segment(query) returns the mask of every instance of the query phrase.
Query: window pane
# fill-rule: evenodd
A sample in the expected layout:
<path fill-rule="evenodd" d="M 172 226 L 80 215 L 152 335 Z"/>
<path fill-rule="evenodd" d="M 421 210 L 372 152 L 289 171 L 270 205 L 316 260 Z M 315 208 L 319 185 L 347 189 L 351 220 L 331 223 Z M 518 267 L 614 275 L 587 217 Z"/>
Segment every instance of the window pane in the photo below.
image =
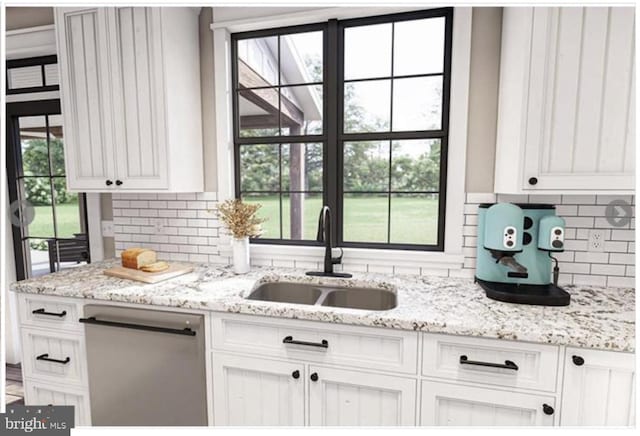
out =
<path fill-rule="evenodd" d="M 355 242 L 387 242 L 388 222 L 388 196 L 385 194 L 345 194 L 343 204 L 343 237 L 344 241 Z"/>
<path fill-rule="evenodd" d="M 244 145 L 240 147 L 240 157 L 241 189 L 243 192 L 250 191 L 276 191 L 280 189 L 279 154 L 279 144 L 266 144 L 264 145 Z"/>
<path fill-rule="evenodd" d="M 441 129 L 442 107 L 442 76 L 427 77 L 400 79 L 394 79 L 393 106 L 393 131 L 434 130 Z"/>
<path fill-rule="evenodd" d="M 343 191 L 388 191 L 389 185 L 389 141 L 365 141 L 361 142 L 345 142 L 344 147 L 343 186 Z"/>
<path fill-rule="evenodd" d="M 45 86 L 59 85 L 59 81 L 58 64 L 48 64 L 44 66 L 45 72 Z"/>
<path fill-rule="evenodd" d="M 49 150 L 51 158 L 52 174 L 61 176 L 65 174 L 65 169 L 63 141 L 62 115 L 52 115 L 48 117 L 49 119 Z"/>
<path fill-rule="evenodd" d="M 49 160 L 46 136 L 46 116 L 32 116 L 30 117 L 20 117 L 19 122 L 23 167 L 24 175 L 33 176 L 45 176 L 49 175 Z"/>
<path fill-rule="evenodd" d="M 27 271 L 28 277 L 38 277 L 51 272 L 50 267 L 50 262 L 48 250 L 48 244 L 47 239 L 32 238 L 28 238 L 23 241 L 23 247 L 25 255 L 25 260 L 27 267 Z"/>
<path fill-rule="evenodd" d="M 392 194 L 391 199 L 391 204 L 390 243 L 418 244 L 437 244 L 438 216 L 438 195 L 434 194 Z"/>
<path fill-rule="evenodd" d="M 55 237 L 54 231 L 51 190 L 50 182 L 49 178 L 41 177 L 28 177 L 23 179 L 25 198 L 34 208 L 34 219 L 28 226 L 28 236 L 43 237 Z"/>
<path fill-rule="evenodd" d="M 247 203 L 252 204 L 256 203 L 261 205 L 261 207 L 257 213 L 257 217 L 267 219 L 262 225 L 263 233 L 260 238 L 274 239 L 278 239 L 281 237 L 280 228 L 280 196 L 277 194 L 265 194 L 242 194 L 242 200 Z"/>
<path fill-rule="evenodd" d="M 238 69 L 238 81 L 240 88 L 251 88 L 256 87 L 278 85 L 278 40 L 277 36 L 270 36 L 272 37 L 245 39 L 237 41 Z"/>
<path fill-rule="evenodd" d="M 444 49 L 444 31 L 445 17 L 396 22 L 394 30 L 394 76 L 407 75 L 437 73 L 443 72 Z"/>
<path fill-rule="evenodd" d="M 301 135 L 322 134 L 323 124 L 323 116 L 322 85 L 311 85 L 309 86 L 299 86 L 285 87 L 281 88 L 281 111 L 282 135 Z"/>
<path fill-rule="evenodd" d="M 307 143 L 305 144 L 282 144 L 282 191 L 323 191 L 323 148 L 322 143 Z"/>
<path fill-rule="evenodd" d="M 376 81 L 367 81 L 346 83 L 344 86 L 344 132 L 348 133 L 389 131 L 390 107 L 390 80 L 378 80 Z"/>
<path fill-rule="evenodd" d="M 391 73 L 391 59 L 392 27 L 391 23 L 352 27 L 346 28 L 344 32 L 344 80 L 367 78 L 382 77 L 390 77 Z"/>
<path fill-rule="evenodd" d="M 317 82 L 322 82 L 323 78 L 323 32 L 319 31 L 309 32 L 284 35 L 280 38 L 281 50 L 280 54 L 281 58 L 281 84 L 297 84 Z"/>
<path fill-rule="evenodd" d="M 292 193 L 290 194 L 283 194 L 283 239 L 302 240 L 316 240 L 317 234 L 318 219 L 323 203 L 321 194 Z"/>
<path fill-rule="evenodd" d="M 73 237 L 77 234 L 81 233 L 80 214 L 80 210 L 78 194 L 67 192 L 64 178 L 54 178 L 55 196 L 55 208 L 57 232 L 58 238 L 69 238 Z"/>
<path fill-rule="evenodd" d="M 392 174 L 391 185 L 392 191 L 438 191 L 439 186 L 440 168 L 440 139 L 425 139 L 423 140 L 405 140 L 393 142 L 392 161 Z"/>
<path fill-rule="evenodd" d="M 238 100 L 239 104 L 238 111 L 239 117 L 240 137 L 247 137 L 278 136 L 279 132 L 278 107 L 278 93 L 277 89 L 268 88 L 270 89 L 262 89 L 239 91 L 239 95 Z"/>
<path fill-rule="evenodd" d="M 17 89 L 43 86 L 42 74 L 40 65 L 26 67 L 12 68 L 7 70 L 8 89 Z"/>

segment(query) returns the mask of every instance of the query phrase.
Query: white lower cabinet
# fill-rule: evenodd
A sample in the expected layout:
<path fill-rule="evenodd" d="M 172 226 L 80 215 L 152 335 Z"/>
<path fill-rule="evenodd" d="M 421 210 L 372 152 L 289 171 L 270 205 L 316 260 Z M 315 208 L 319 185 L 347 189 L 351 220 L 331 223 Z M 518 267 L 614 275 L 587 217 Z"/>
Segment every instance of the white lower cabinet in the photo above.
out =
<path fill-rule="evenodd" d="M 313 426 L 390 426 L 415 425 L 416 380 L 407 378 L 385 375 L 367 373 L 362 371 L 346 370 L 311 365 L 309 369 L 309 424 Z"/>
<path fill-rule="evenodd" d="M 213 391 L 215 424 L 223 426 L 239 425 L 248 426 L 301 426 L 305 424 L 304 399 L 304 365 L 284 361 L 268 360 L 257 357 L 248 357 L 219 353 L 213 355 Z"/>
<path fill-rule="evenodd" d="M 25 400 L 25 404 L 39 406 L 73 406 L 74 410 L 75 426 L 91 426 L 89 398 L 86 389 L 73 387 L 66 385 L 59 385 L 26 379 L 24 384 Z"/>
<path fill-rule="evenodd" d="M 555 399 L 551 396 L 533 395 L 494 389 L 490 388 L 429 381 L 422 381 L 422 396 L 421 425 L 426 426 L 530 426 L 553 425 L 555 413 Z"/>
<path fill-rule="evenodd" d="M 574 426 L 580 425 L 597 426 L 631 426 L 635 424 L 635 354 L 583 349 L 568 347 L 565 354 L 565 364 L 561 418 L 561 425 Z"/>

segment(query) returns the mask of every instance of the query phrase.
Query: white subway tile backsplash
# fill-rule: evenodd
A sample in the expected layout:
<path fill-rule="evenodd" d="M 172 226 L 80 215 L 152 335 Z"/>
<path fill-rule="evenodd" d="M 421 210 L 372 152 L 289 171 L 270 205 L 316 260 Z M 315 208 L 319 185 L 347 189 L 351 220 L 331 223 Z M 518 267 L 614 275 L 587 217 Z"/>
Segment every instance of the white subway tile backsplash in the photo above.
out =
<path fill-rule="evenodd" d="M 464 263 L 463 268 L 450 270 L 441 268 L 372 263 L 348 263 L 335 269 L 344 271 L 431 275 L 472 278 L 475 271 L 476 259 L 478 207 L 480 203 L 503 201 L 522 203 L 551 203 L 556 205 L 556 213 L 566 219 L 565 251 L 554 255 L 560 263 L 560 282 L 599 286 L 634 286 L 635 268 L 635 234 L 633 222 L 623 228 L 616 227 L 605 221 L 606 206 L 611 200 L 622 199 L 633 204 L 636 197 L 628 196 L 561 195 L 497 195 L 490 193 L 467 193 L 464 209 L 463 246 Z M 142 194 L 114 193 L 112 199 L 117 254 L 128 247 L 141 246 L 158 249 L 161 258 L 177 261 L 209 262 L 219 264 L 229 264 L 229 236 L 216 215 L 216 193 Z M 252 257 L 252 265 L 278 265 L 317 270 L 321 265 L 320 261 L 257 258 Z M 604 229 L 604 252 L 592 252 L 588 250 L 589 231 L 594 228 Z M 161 220 L 161 231 L 155 225 Z"/>

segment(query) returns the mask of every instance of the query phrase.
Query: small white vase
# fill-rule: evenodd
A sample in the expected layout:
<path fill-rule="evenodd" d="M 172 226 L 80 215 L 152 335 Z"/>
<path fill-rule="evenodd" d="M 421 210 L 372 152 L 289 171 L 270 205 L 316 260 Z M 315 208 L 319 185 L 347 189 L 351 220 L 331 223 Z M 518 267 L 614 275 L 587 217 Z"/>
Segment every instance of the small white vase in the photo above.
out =
<path fill-rule="evenodd" d="M 242 274 L 250 272 L 250 250 L 249 237 L 244 238 L 233 238 L 232 244 L 233 256 L 233 271 L 237 274 Z"/>

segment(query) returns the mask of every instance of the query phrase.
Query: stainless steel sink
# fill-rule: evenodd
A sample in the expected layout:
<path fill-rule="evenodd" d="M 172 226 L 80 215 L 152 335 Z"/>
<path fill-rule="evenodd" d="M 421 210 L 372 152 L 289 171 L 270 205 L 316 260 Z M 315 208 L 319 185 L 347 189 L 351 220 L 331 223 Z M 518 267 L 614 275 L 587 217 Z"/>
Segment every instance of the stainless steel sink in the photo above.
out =
<path fill-rule="evenodd" d="M 395 293 L 387 289 L 368 287 L 341 287 L 303 283 L 275 282 L 269 282 L 258 285 L 246 299 L 295 304 L 315 305 L 376 311 L 383 311 L 392 309 L 397 306 L 397 297 Z"/>
<path fill-rule="evenodd" d="M 324 306 L 348 308 L 379 311 L 394 309 L 397 305 L 397 297 L 395 293 L 383 289 L 367 288 L 344 288 L 346 289 L 335 290 L 328 293 L 322 304 Z"/>

